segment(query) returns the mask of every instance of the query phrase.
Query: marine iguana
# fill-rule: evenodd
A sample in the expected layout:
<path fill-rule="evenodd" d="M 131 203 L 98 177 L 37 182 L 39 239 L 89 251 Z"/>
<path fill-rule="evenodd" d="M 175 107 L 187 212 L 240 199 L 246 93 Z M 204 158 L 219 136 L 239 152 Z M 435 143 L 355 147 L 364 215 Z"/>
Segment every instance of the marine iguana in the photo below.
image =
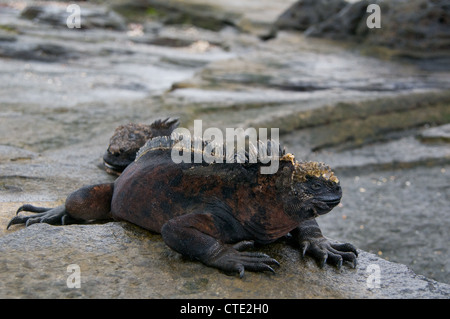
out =
<path fill-rule="evenodd" d="M 110 174 L 115 175 L 120 175 L 123 170 L 131 163 L 135 160 L 136 155 L 140 148 L 150 139 L 157 136 L 167 136 L 171 134 L 173 130 L 179 126 L 179 121 L 176 119 L 167 118 L 165 119 L 158 119 L 149 125 L 138 123 L 130 123 L 126 125 L 121 125 L 116 128 L 110 140 L 109 146 L 103 156 L 104 169 Z"/>
<path fill-rule="evenodd" d="M 54 208 L 37 207 L 27 204 L 21 206 L 8 225 L 43 223 L 61 225 L 106 220 L 124 220 L 161 235 L 166 245 L 181 254 L 226 272 L 237 272 L 242 278 L 245 270 L 274 272 L 272 267 L 279 264 L 276 260 L 263 253 L 244 251 L 256 244 L 268 244 L 289 234 L 300 250 L 302 255 L 309 254 L 322 266 L 327 263 L 340 268 L 345 260 L 351 266 L 356 267 L 357 250 L 352 244 L 331 242 L 323 236 L 315 218 L 332 210 L 341 200 L 342 192 L 339 181 L 330 168 L 321 162 L 298 162 L 292 154 L 287 153 L 274 143 L 265 144 L 269 154 L 277 147 L 279 151 L 279 170 L 274 174 L 261 174 L 260 169 L 265 164 L 260 161 L 253 163 L 249 161 L 249 153 L 245 154 L 244 163 L 174 163 L 170 154 L 183 138 L 176 134 L 165 135 L 173 130 L 177 122 L 166 122 L 162 128 L 172 127 L 167 131 L 153 131 L 153 135 L 138 152 L 134 159 L 114 182 L 83 187 L 68 196 L 64 205 Z M 204 152 L 207 142 L 201 141 L 202 148 L 191 147 L 192 155 L 196 152 Z M 17 215 L 22 211 L 37 213 L 30 216 Z"/>

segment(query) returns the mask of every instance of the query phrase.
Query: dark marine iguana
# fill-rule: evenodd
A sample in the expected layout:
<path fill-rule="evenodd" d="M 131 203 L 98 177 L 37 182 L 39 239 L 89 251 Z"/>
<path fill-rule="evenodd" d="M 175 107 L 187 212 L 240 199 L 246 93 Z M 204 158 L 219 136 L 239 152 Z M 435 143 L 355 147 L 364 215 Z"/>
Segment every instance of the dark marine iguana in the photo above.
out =
<path fill-rule="evenodd" d="M 134 161 L 137 153 L 142 146 L 150 139 L 157 136 L 169 136 L 179 125 L 178 119 L 165 118 L 167 119 L 158 119 L 149 125 L 137 123 L 130 123 L 126 125 L 121 125 L 116 128 L 110 140 L 109 146 L 103 156 L 104 169 L 110 174 L 115 175 L 120 175 L 125 168 Z"/>
<path fill-rule="evenodd" d="M 27 204 L 19 208 L 17 212 L 26 211 L 37 213 L 30 216 L 18 215 L 11 219 L 7 227 L 16 224 L 46 223 L 56 225 L 74 224 L 94 220 L 124 220 L 160 234 L 167 245 L 177 252 L 210 266 L 228 272 L 237 272 L 242 278 L 244 270 L 257 271 L 274 271 L 272 265 L 279 265 L 276 260 L 263 253 L 244 251 L 255 243 L 266 244 L 290 234 L 293 241 L 298 245 L 303 256 L 307 253 L 315 258 L 322 267 L 326 262 L 339 268 L 345 260 L 355 268 L 357 253 L 356 248 L 348 243 L 332 243 L 323 236 L 315 218 L 329 212 L 340 202 L 342 191 L 338 180 L 330 168 L 322 163 L 296 161 L 293 155 L 287 154 L 275 143 L 264 144 L 270 154 L 277 147 L 279 151 L 279 170 L 274 174 L 260 174 L 260 167 L 266 164 L 259 161 L 251 163 L 247 152 L 243 163 L 174 163 L 171 156 L 172 151 L 183 138 L 176 134 L 164 135 L 173 130 L 177 122 L 166 122 L 160 129 L 172 127 L 163 134 L 157 130 L 139 151 L 134 159 L 114 182 L 83 187 L 68 196 L 64 205 L 54 208 L 37 207 Z M 192 155 L 196 152 L 203 152 L 208 142 L 201 141 L 202 148 L 191 147 Z"/>

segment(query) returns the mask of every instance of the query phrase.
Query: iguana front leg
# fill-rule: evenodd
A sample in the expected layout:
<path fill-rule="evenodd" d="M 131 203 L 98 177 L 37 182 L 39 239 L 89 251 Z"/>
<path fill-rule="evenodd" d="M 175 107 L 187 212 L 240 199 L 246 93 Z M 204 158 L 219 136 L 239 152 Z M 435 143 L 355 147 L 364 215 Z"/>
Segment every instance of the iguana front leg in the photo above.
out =
<path fill-rule="evenodd" d="M 323 236 L 321 231 L 315 219 L 312 220 L 308 220 L 302 223 L 290 233 L 295 243 L 299 245 L 303 257 L 306 254 L 311 255 L 318 263 L 320 267 L 323 267 L 326 262 L 340 269 L 344 261 L 348 261 L 353 268 L 356 268 L 357 249 L 351 243 L 342 243 L 332 242 Z"/>
<path fill-rule="evenodd" d="M 263 253 L 255 252 L 246 252 L 242 250 L 252 247 L 254 242 L 243 240 L 240 236 L 240 230 L 233 227 L 233 223 L 228 223 L 227 232 L 226 234 L 221 231 L 221 223 L 225 222 L 222 215 L 220 219 L 209 213 L 191 213 L 173 219 L 164 224 L 161 231 L 162 236 L 166 244 L 173 249 L 178 252 L 193 259 L 199 260 L 206 265 L 228 272 L 237 272 L 242 279 L 245 270 L 256 271 L 269 271 L 274 272 L 271 266 L 280 264 L 276 260 Z M 234 245 L 229 243 L 234 241 Z"/>

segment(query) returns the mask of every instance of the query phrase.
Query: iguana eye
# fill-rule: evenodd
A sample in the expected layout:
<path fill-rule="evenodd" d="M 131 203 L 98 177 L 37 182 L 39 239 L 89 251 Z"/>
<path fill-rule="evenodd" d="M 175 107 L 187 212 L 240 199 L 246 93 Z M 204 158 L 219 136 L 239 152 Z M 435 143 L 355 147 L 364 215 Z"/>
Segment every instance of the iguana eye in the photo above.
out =
<path fill-rule="evenodd" d="M 298 191 L 296 190 L 293 191 L 294 196 L 298 196 Z"/>
<path fill-rule="evenodd" d="M 322 186 L 318 183 L 313 183 L 311 187 L 313 190 L 319 190 L 321 187 Z"/>

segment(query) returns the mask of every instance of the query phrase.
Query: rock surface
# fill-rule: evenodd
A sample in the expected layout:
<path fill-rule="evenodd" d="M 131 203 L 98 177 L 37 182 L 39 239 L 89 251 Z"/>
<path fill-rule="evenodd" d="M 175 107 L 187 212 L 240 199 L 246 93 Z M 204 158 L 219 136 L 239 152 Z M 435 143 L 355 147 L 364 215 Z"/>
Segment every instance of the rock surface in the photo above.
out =
<path fill-rule="evenodd" d="M 67 5 L 62 4 L 58 6 L 50 6 L 28 5 L 21 13 L 21 17 L 32 20 L 39 23 L 46 23 L 58 27 L 66 27 L 68 19 L 73 10 L 67 11 Z M 126 30 L 126 25 L 124 19 L 119 15 L 112 11 L 104 8 L 90 8 L 85 5 L 84 4 L 82 14 L 82 28 L 106 28 L 116 30 Z"/>
<path fill-rule="evenodd" d="M 287 29 L 304 31 L 310 27 L 310 26 L 318 24 L 327 20 L 332 16 L 336 14 L 346 6 L 347 2 L 343 0 L 334 1 L 336 0 L 302 0 L 295 3 L 279 16 L 273 25 L 278 29 L 286 30 Z"/>
<path fill-rule="evenodd" d="M 188 1 L 178 0 L 143 0 L 138 2 L 134 1 L 115 0 L 110 2 L 116 10 L 134 19 L 137 17 L 142 17 L 142 12 L 146 12 L 150 15 L 159 19 L 165 24 L 187 24 L 214 31 L 219 31 L 225 27 L 232 26 L 244 32 L 249 32 L 260 35 L 267 33 L 270 29 L 277 16 L 281 14 L 283 10 L 296 0 L 279 0 L 275 2 L 268 0 L 261 0 L 257 2 L 247 1 L 243 2 L 238 0 L 221 1 L 209 0 L 192 0 Z"/>
<path fill-rule="evenodd" d="M 0 297 L 5 298 L 227 298 L 444 298 L 450 297 L 450 285 L 440 283 L 415 274 L 405 266 L 389 262 L 369 253 L 361 252 L 357 269 L 344 268 L 339 270 L 326 266 L 321 270 L 310 258 L 300 259 L 298 251 L 279 242 L 259 249 L 277 259 L 281 265 L 275 274 L 246 272 L 243 279 L 225 274 L 196 262 L 186 260 L 166 246 L 158 235 L 154 235 L 129 224 L 113 222 L 102 225 L 76 225 L 61 227 L 39 224 L 0 238 L 0 252 L 3 257 L 0 261 Z M 80 288 L 68 288 L 67 281 L 72 272 L 67 270 L 69 265 L 78 265 L 80 270 Z"/>
<path fill-rule="evenodd" d="M 191 21 L 198 16 L 191 11 L 199 6 L 214 6 L 215 10 L 203 10 L 202 14 L 222 23 L 220 28 L 202 28 L 188 24 L 170 24 L 145 0 L 141 16 L 122 12 L 127 30 L 113 30 L 100 24 L 80 30 L 56 26 L 43 20 L 22 18 L 28 2 L 1 1 L 0 17 L 0 234 L 4 253 L 0 259 L 3 292 L 14 296 L 94 297 L 109 296 L 132 296 L 140 292 L 142 296 L 219 296 L 316 297 L 417 297 L 448 298 L 448 287 L 420 275 L 448 284 L 450 271 L 448 203 L 450 162 L 448 139 L 450 74 L 434 62 L 429 69 L 412 60 L 407 63 L 381 60 L 364 55 L 336 42 L 304 36 L 296 32 L 280 32 L 274 40 L 262 41 L 258 38 L 293 1 L 194 1 L 174 1 L 179 11 L 191 16 Z M 296 251 L 280 243 L 264 249 L 283 264 L 275 276 L 250 273 L 241 281 L 194 262 L 188 262 L 165 247 L 159 236 L 151 235 L 128 224 L 115 223 L 64 227 L 36 225 L 24 230 L 16 225 L 6 232 L 7 222 L 23 203 L 52 207 L 63 203 L 67 195 L 83 185 L 114 181 L 101 167 L 101 158 L 116 127 L 130 122 L 145 123 L 167 116 L 180 118 L 181 126 L 192 129 L 193 119 L 202 119 L 204 128 L 248 127 L 279 128 L 283 144 L 300 159 L 324 161 L 336 170 L 345 190 L 342 204 L 319 221 L 325 235 L 340 241 L 350 241 L 362 250 L 359 269 L 319 270 L 311 260 L 300 261 Z M 67 266 L 78 262 L 88 291 L 66 288 Z M 372 263 L 381 265 L 381 289 L 367 289 L 365 269 Z M 129 1 L 117 0 L 88 6 L 93 10 L 108 12 L 120 5 L 128 6 Z M 41 5 L 43 13 L 56 2 L 30 2 L 31 6 Z M 402 280 L 412 279 L 403 290 L 388 269 Z M 108 281 L 112 290 L 103 290 L 95 284 Z M 63 268 L 61 272 L 50 270 L 51 263 Z M 73 259 L 64 247 L 69 247 L 77 258 Z M 278 277 L 286 289 L 277 289 Z M 38 277 L 31 287 L 24 283 Z M 347 281 L 352 288 L 338 288 Z M 97 269 L 103 265 L 107 276 Z M 296 289 L 295 284 L 302 284 L 303 290 Z M 222 24 L 224 15 L 231 18 Z"/>
<path fill-rule="evenodd" d="M 342 7 L 329 7 L 325 9 L 320 5 L 325 1 L 320 1 L 314 6 L 310 6 L 308 1 L 300 0 L 280 16 L 275 23 L 273 33 L 278 29 L 288 29 L 305 30 L 305 35 L 317 37 L 324 37 L 337 40 L 350 40 L 357 41 L 360 45 L 368 47 L 367 51 L 374 51 L 381 55 L 390 55 L 399 57 L 420 58 L 431 58 L 435 60 L 445 60 L 448 69 L 448 59 L 450 47 L 450 8 L 447 1 L 418 0 L 410 1 L 395 0 L 391 1 L 371 1 L 365 0 L 353 1 Z M 380 28 L 368 28 L 366 21 L 373 11 L 367 12 L 367 7 L 372 4 L 377 4 L 380 9 Z M 391 52 L 375 49 L 376 46 L 392 49 Z M 313 18 L 320 14 L 327 17 L 321 19 Z"/>

